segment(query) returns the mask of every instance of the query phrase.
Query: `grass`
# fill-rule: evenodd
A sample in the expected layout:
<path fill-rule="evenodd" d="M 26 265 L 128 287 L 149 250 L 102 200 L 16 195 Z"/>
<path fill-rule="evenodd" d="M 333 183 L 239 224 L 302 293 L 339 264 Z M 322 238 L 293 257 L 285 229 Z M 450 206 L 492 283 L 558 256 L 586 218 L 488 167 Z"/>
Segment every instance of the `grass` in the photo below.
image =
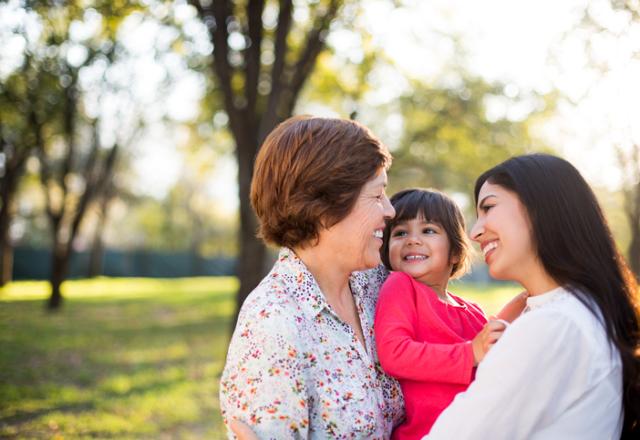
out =
<path fill-rule="evenodd" d="M 233 292 L 238 287 L 235 278 L 213 278 L 165 279 L 99 279 L 66 282 L 63 286 L 65 302 L 61 311 L 55 314 L 45 313 L 43 305 L 49 290 L 45 282 L 16 282 L 5 287 L 0 294 L 0 438 L 75 439 L 91 438 L 144 439 L 224 439 L 218 404 L 218 382 L 226 349 L 229 316 L 233 307 Z M 517 288 L 459 284 L 451 286 L 453 292 L 482 304 L 488 313 L 495 313 L 510 295 L 517 293 Z"/>
<path fill-rule="evenodd" d="M 523 290 L 520 286 L 514 284 L 502 283 L 498 284 L 496 283 L 488 284 L 457 282 L 449 283 L 449 290 L 453 293 L 465 299 L 476 303 L 481 306 L 483 310 L 488 316 L 497 314 L 507 301 L 519 293 Z"/>
<path fill-rule="evenodd" d="M 194 278 L 173 280 L 129 279 L 105 279 L 66 282 L 63 288 L 66 301 L 60 314 L 44 313 L 43 301 L 47 294 L 47 283 L 33 282 L 13 283 L 6 287 L 0 297 L 0 437 L 69 439 L 94 438 L 138 439 L 143 438 L 223 438 L 217 400 L 219 375 L 226 349 L 228 321 L 233 305 L 232 298 L 238 282 L 231 278 Z"/>

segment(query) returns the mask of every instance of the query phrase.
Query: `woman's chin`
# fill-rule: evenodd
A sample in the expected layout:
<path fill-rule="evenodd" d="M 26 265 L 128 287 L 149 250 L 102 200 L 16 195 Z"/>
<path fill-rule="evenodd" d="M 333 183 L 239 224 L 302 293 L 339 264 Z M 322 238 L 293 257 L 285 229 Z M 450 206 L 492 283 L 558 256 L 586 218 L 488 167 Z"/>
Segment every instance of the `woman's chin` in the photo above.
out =
<path fill-rule="evenodd" d="M 382 263 L 380 257 L 379 252 L 377 252 L 373 255 L 368 255 L 365 259 L 363 263 L 364 267 L 360 270 L 365 270 L 372 269 L 377 267 Z"/>
<path fill-rule="evenodd" d="M 490 265 L 489 267 L 489 271 L 488 271 L 491 277 L 496 280 L 506 281 L 510 279 L 500 268 L 495 266 L 496 265 Z"/>

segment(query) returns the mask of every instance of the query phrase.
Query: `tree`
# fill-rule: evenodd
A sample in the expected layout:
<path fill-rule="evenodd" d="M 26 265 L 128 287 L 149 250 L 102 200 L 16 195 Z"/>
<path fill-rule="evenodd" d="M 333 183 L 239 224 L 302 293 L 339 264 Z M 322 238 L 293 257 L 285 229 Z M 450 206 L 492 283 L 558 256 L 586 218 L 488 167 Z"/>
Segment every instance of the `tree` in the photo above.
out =
<path fill-rule="evenodd" d="M 610 0 L 607 13 L 601 15 L 602 9 L 587 7 L 585 11 L 579 26 L 587 31 L 584 43 L 588 50 L 591 66 L 600 73 L 599 81 L 612 71 L 610 60 L 598 61 L 592 46 L 594 40 L 605 38 L 626 49 L 629 60 L 640 59 L 640 46 L 635 35 L 640 29 L 640 3 L 633 0 Z M 622 171 L 623 181 L 621 190 L 623 194 L 624 209 L 630 228 L 630 239 L 627 256 L 630 266 L 636 277 L 640 280 L 640 146 L 638 136 L 633 136 L 634 129 L 637 124 L 635 120 L 629 119 L 627 126 L 620 129 L 619 123 L 611 131 L 627 133 L 624 140 L 613 146 L 617 153 L 619 165 Z M 629 143 L 630 147 L 627 152 L 619 143 Z M 631 41 L 635 44 L 622 44 Z M 598 6 L 604 7 L 606 3 Z"/>
<path fill-rule="evenodd" d="M 624 180 L 623 191 L 625 203 L 624 206 L 625 213 L 631 232 L 631 238 L 628 249 L 628 257 L 631 270 L 640 281 L 640 144 L 633 144 L 627 153 L 620 147 L 617 148 L 619 163 L 623 173 Z"/>
<path fill-rule="evenodd" d="M 229 127 L 235 142 L 235 154 L 238 164 L 240 212 L 240 252 L 238 264 L 238 273 L 240 281 L 235 317 L 232 322 L 234 326 L 239 309 L 247 295 L 258 283 L 264 274 L 266 249 L 256 235 L 257 223 L 250 205 L 249 196 L 254 159 L 264 138 L 278 123 L 291 116 L 303 86 L 313 70 L 317 57 L 324 50 L 326 36 L 343 2 L 338 0 L 321 0 L 295 6 L 310 16 L 308 23 L 295 26 L 293 0 L 279 0 L 277 9 L 274 3 L 263 0 L 249 0 L 245 2 L 189 0 L 208 29 L 213 47 L 212 68 L 219 93 L 229 120 Z"/>
<path fill-rule="evenodd" d="M 23 174 L 26 161 L 31 154 L 35 145 L 33 135 L 27 130 L 23 119 L 17 115 L 28 115 L 34 111 L 33 104 L 26 96 L 27 85 L 24 76 L 25 68 L 16 74 L 11 75 L 0 83 L 0 223 L 0 287 L 11 281 L 13 262 L 13 249 L 9 234 L 10 227 L 14 213 L 14 200 L 20 179 Z"/>
<path fill-rule="evenodd" d="M 411 93 L 401 97 L 399 102 L 403 123 L 403 133 L 398 146 L 393 152 L 394 164 L 390 171 L 390 181 L 394 189 L 417 185 L 435 187 L 443 190 L 469 193 L 477 176 L 491 165 L 517 154 L 548 149 L 531 135 L 531 126 L 553 108 L 553 97 L 519 94 L 514 90 L 505 91 L 505 85 L 492 84 L 460 74 L 459 79 L 454 85 L 443 86 L 426 84 L 416 81 L 412 82 Z M 493 114 L 489 114 L 490 104 L 494 107 Z"/>
<path fill-rule="evenodd" d="M 96 85 L 100 91 L 109 87 L 106 77 L 107 69 L 122 50 L 115 39 L 118 24 L 135 7 L 128 5 L 117 11 L 113 10 L 112 5 L 98 4 L 107 11 L 104 16 L 96 9 L 86 9 L 73 2 L 62 4 L 43 2 L 29 2 L 25 8 L 37 18 L 42 30 L 24 50 L 28 81 L 36 86 L 28 88 L 33 111 L 26 114 L 26 125 L 35 138 L 35 149 L 40 165 L 40 178 L 45 198 L 45 211 L 50 224 L 52 253 L 50 281 L 52 293 L 46 306 L 51 310 L 59 308 L 62 302 L 61 285 L 66 277 L 74 243 L 88 208 L 103 191 L 113 172 L 120 145 L 119 140 L 104 142 L 101 135 L 102 121 L 99 109 L 101 97 L 100 92 L 92 94 Z M 73 36 L 70 31 L 74 25 L 78 26 L 87 20 L 101 24 L 90 36 Z M 93 105 L 88 102 L 90 97 L 99 103 Z"/>

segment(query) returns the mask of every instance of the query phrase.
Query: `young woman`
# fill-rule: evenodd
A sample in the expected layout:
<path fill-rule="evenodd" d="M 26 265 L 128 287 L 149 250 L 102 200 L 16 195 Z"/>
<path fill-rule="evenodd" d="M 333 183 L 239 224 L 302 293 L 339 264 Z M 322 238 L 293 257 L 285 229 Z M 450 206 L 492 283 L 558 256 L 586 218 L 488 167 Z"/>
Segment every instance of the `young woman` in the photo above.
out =
<path fill-rule="evenodd" d="M 458 395 L 450 406 L 440 415 L 426 439 L 595 439 L 638 438 L 640 409 L 639 368 L 639 318 L 637 306 L 638 286 L 615 247 L 609 228 L 593 193 L 578 171 L 568 161 L 549 155 L 535 154 L 512 158 L 491 169 L 478 178 L 475 189 L 478 219 L 471 232 L 471 238 L 479 243 L 493 278 L 517 281 L 528 291 L 527 309 L 506 331 L 478 367 L 476 378 L 467 391 Z"/>

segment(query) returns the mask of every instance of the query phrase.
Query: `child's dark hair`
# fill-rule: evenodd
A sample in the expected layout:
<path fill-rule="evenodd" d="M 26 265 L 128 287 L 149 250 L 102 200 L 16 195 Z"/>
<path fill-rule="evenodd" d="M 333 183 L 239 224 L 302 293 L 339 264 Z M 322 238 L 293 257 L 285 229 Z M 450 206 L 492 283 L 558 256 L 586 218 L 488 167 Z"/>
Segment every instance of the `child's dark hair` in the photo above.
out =
<path fill-rule="evenodd" d="M 468 270 L 470 265 L 471 247 L 465 229 L 464 217 L 456 203 L 444 193 L 433 189 L 411 188 L 400 191 L 389 199 L 396 212 L 395 217 L 387 221 L 383 238 L 383 244 L 381 248 L 381 260 L 388 270 L 392 270 L 389 259 L 389 242 L 391 230 L 399 223 L 417 218 L 423 218 L 427 221 L 440 225 L 446 233 L 450 244 L 449 258 L 458 257 L 458 262 L 453 264 L 450 278 L 456 278 L 465 274 Z"/>

